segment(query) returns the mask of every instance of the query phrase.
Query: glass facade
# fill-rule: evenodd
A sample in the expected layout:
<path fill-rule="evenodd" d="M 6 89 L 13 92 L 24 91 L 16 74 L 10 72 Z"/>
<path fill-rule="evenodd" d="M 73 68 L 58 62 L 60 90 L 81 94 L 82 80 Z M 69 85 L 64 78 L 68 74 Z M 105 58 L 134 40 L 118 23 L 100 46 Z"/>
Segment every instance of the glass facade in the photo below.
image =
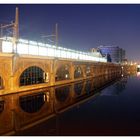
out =
<path fill-rule="evenodd" d="M 21 75 L 20 78 L 20 86 L 32 85 L 35 84 L 45 83 L 46 82 L 48 78 L 46 74 L 41 68 L 35 66 L 31 66 L 33 67 L 30 67 L 25 70 L 24 71 Z"/>

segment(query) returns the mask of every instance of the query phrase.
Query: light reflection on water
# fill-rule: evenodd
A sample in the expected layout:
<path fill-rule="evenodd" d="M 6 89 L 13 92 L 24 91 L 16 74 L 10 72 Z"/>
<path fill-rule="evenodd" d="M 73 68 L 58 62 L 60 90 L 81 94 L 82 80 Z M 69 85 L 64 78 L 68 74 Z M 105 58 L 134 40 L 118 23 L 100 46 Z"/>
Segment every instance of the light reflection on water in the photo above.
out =
<path fill-rule="evenodd" d="M 8 95 L 4 99 L 6 103 L 4 108 L 0 115 L 0 122 L 2 122 L 0 128 L 0 134 L 3 134 L 4 132 L 8 132 L 14 129 L 16 131 L 16 135 L 121 135 L 125 134 L 129 135 L 136 134 L 140 134 L 140 130 L 138 124 L 136 125 L 135 121 L 131 121 L 135 119 L 140 121 L 140 96 L 137 94 L 132 94 L 130 88 L 134 82 L 137 91 L 139 91 L 138 76 L 128 77 L 123 76 L 122 78 L 117 80 L 115 83 L 111 83 L 111 85 L 101 90 L 100 87 L 102 87 L 109 82 L 109 77 L 98 77 L 94 79 L 90 79 L 87 81 L 81 81 L 74 83 L 70 84 L 47 89 L 40 92 L 21 95 Z M 11 106 L 10 103 L 11 96 L 15 100 L 14 105 Z M 30 125 L 35 126 L 26 130 L 26 128 Z M 9 126 L 5 128 L 5 124 L 8 122 Z M 52 116 L 50 120 L 48 120 L 48 116 Z M 137 111 L 132 111 L 134 107 Z M 130 128 L 133 127 L 133 130 Z"/>
<path fill-rule="evenodd" d="M 137 77 L 140 78 L 140 72 L 137 72 Z"/>

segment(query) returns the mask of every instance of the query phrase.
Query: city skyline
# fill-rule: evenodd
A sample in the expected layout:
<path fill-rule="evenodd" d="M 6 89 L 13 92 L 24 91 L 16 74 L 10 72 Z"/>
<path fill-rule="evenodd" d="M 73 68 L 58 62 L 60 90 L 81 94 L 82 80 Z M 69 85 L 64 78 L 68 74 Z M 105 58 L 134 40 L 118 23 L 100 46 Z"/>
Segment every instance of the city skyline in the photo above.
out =
<path fill-rule="evenodd" d="M 33 40 L 41 40 L 41 36 L 51 34 L 55 31 L 55 24 L 58 23 L 58 29 L 59 39 L 58 44 L 61 46 L 73 49 L 77 49 L 83 51 L 90 51 L 91 48 L 95 48 L 101 45 L 113 45 L 118 46 L 126 50 L 126 56 L 129 60 L 138 61 L 140 60 L 139 52 L 140 50 L 139 46 L 140 44 L 139 36 L 140 34 L 140 20 L 138 17 L 140 14 L 140 5 L 110 5 L 106 4 L 102 5 L 96 4 L 65 4 L 54 4 L 56 5 L 48 4 L 39 5 L 31 4 L 27 4 L 23 5 L 19 4 L 14 4 L 10 5 L 10 4 L 5 5 L 1 4 L 0 7 L 1 11 L 0 16 L 0 23 L 5 23 L 10 22 L 14 19 L 15 9 L 17 7 L 19 7 L 19 25 L 20 37 Z"/>

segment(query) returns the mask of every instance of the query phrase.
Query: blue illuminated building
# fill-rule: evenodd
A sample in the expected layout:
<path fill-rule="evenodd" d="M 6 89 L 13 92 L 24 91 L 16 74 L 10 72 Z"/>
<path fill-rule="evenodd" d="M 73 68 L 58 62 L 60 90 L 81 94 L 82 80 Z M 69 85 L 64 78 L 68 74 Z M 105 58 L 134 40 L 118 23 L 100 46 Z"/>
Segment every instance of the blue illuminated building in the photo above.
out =
<path fill-rule="evenodd" d="M 124 50 L 118 46 L 100 46 L 96 49 L 98 49 L 98 51 L 100 51 L 102 55 L 107 57 L 108 62 L 121 63 L 122 63 L 125 58 L 125 50 Z"/>

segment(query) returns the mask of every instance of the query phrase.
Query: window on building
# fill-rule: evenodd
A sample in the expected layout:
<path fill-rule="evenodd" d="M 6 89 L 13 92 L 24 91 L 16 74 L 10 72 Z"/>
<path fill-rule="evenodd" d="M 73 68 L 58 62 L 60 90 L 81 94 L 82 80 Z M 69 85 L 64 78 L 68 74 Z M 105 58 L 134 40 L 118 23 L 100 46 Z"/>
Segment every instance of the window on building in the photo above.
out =
<path fill-rule="evenodd" d="M 41 68 L 34 66 L 28 68 L 21 74 L 20 79 L 20 86 L 30 85 L 43 83 L 47 82 L 48 78 L 48 76 Z"/>
<path fill-rule="evenodd" d="M 83 73 L 81 67 L 79 66 L 78 65 L 75 69 L 74 74 L 74 78 L 79 78 L 83 77 Z"/>
<path fill-rule="evenodd" d="M 0 76 L 0 89 L 4 88 L 3 87 L 3 80 Z"/>
<path fill-rule="evenodd" d="M 56 73 L 55 80 L 58 81 L 62 80 L 66 80 L 70 79 L 69 66 L 68 65 L 64 65 L 59 68 L 58 69 Z"/>

